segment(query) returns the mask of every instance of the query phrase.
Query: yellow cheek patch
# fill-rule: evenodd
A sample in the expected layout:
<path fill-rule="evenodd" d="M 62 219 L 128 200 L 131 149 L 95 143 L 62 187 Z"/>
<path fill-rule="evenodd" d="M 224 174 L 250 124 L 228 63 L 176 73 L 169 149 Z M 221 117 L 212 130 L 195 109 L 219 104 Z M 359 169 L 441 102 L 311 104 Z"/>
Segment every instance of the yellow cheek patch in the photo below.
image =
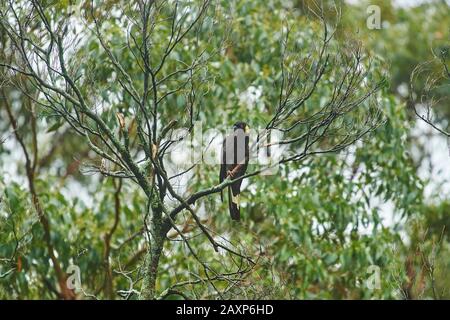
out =
<path fill-rule="evenodd" d="M 246 125 L 245 128 L 244 132 L 247 134 L 250 132 L 250 129 L 248 125 Z"/>

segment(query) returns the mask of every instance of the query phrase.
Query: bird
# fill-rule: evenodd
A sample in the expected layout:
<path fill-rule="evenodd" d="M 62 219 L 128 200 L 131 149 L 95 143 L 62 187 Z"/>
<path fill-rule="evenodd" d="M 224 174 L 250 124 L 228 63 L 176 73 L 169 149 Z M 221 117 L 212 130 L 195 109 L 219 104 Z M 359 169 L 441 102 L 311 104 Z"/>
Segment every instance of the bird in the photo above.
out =
<path fill-rule="evenodd" d="M 249 133 L 250 129 L 247 123 L 240 121 L 233 124 L 233 132 L 223 140 L 222 147 L 220 174 L 219 178 L 221 183 L 228 178 L 232 180 L 243 176 L 246 172 L 249 160 Z M 228 186 L 228 194 L 229 212 L 232 220 L 240 221 L 240 189 L 242 182 L 242 178 Z M 221 191 L 221 199 L 223 202 L 223 191 Z"/>

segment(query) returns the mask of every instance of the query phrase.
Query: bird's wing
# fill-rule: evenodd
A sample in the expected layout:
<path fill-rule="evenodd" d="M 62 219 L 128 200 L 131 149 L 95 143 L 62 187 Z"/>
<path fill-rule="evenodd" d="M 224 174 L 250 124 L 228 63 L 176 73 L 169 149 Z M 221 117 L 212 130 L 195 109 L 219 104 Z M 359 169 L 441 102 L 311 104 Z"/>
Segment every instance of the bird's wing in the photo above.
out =
<path fill-rule="evenodd" d="M 238 178 L 244 175 L 246 171 L 249 158 L 249 146 L 248 137 L 242 133 L 232 134 L 224 139 L 222 147 L 222 158 L 220 172 L 220 180 L 221 182 L 227 178 L 228 172 L 233 172 L 233 179 Z M 243 180 L 240 180 L 235 182 L 228 187 L 228 192 L 229 210 L 231 218 L 236 221 L 240 221 L 240 188 Z M 223 194 L 221 193 L 222 202 L 223 200 Z"/>
<path fill-rule="evenodd" d="M 230 214 L 232 220 L 239 221 L 240 219 L 240 203 L 239 205 L 240 197 L 240 193 L 234 194 L 232 187 L 228 187 L 229 206 L 229 210 Z"/>
<path fill-rule="evenodd" d="M 237 135 L 234 141 L 235 144 L 233 150 L 235 163 L 233 165 L 229 170 L 233 171 L 233 179 L 238 178 L 244 176 L 247 168 L 249 156 L 249 144 L 248 137 L 242 133 Z M 240 221 L 240 191 L 242 180 L 238 180 L 231 185 L 229 189 L 229 209 L 231 218 L 236 221 Z"/>

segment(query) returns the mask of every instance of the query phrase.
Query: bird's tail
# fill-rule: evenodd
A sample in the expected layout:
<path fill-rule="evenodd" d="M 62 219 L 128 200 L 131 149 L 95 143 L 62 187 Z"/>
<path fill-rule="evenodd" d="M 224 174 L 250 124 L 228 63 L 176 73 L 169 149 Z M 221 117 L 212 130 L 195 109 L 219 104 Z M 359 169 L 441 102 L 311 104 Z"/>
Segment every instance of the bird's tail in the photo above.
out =
<path fill-rule="evenodd" d="M 231 219 L 236 221 L 240 221 L 240 207 L 239 202 L 240 194 L 234 195 L 233 194 L 231 188 L 232 187 L 228 187 L 229 204 L 229 208 Z"/>

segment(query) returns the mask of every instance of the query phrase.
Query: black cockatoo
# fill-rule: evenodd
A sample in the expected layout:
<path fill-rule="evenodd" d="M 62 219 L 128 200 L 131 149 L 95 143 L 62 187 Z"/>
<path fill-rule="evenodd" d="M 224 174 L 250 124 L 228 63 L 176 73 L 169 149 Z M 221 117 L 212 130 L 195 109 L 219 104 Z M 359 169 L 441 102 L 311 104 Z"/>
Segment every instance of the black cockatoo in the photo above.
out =
<path fill-rule="evenodd" d="M 220 174 L 220 182 L 222 182 L 228 177 L 233 180 L 242 176 L 245 174 L 249 160 L 249 126 L 244 122 L 236 122 L 233 127 L 234 131 L 224 139 L 222 147 L 222 152 Z M 232 220 L 240 221 L 240 188 L 243 180 L 239 180 L 228 186 L 229 209 Z M 221 198 L 223 202 L 223 194 L 221 191 Z"/>

